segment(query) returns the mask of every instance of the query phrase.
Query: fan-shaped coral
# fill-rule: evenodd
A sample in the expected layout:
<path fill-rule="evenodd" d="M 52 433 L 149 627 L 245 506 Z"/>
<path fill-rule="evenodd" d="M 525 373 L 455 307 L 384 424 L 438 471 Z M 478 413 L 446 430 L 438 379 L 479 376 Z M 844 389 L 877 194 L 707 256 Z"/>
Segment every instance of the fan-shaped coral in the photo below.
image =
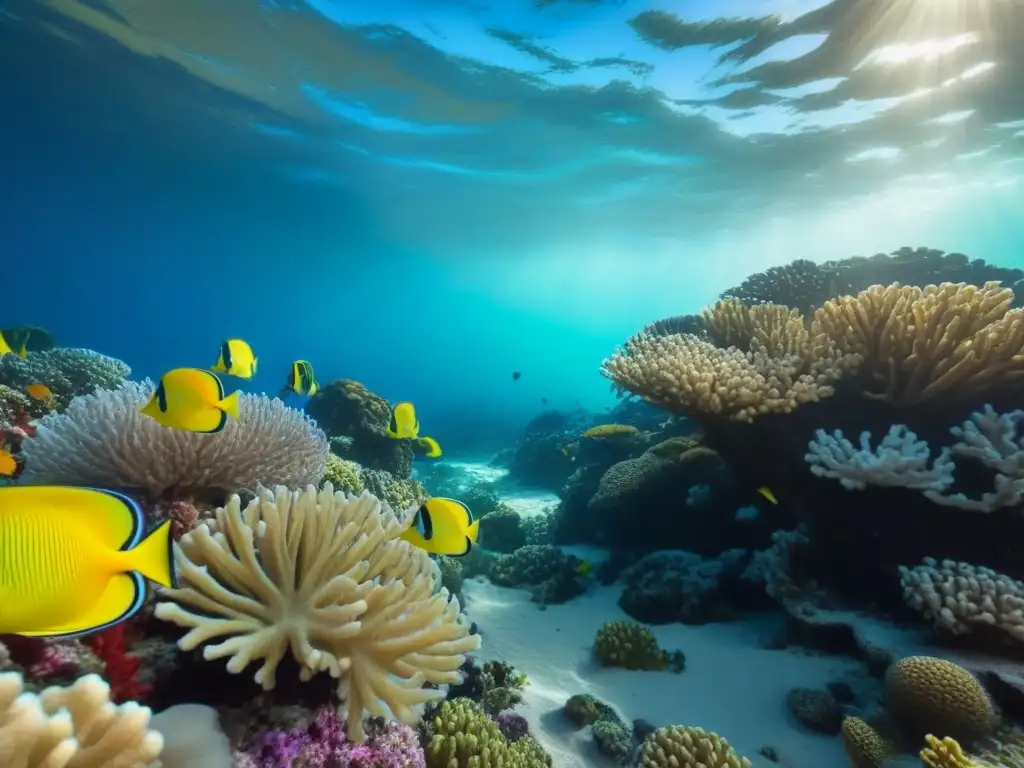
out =
<path fill-rule="evenodd" d="M 273 688 L 277 669 L 287 650 L 299 661 L 303 680 L 325 670 L 339 680 L 339 693 L 347 709 L 349 738 L 359 740 L 363 734 L 362 714 L 389 716 L 409 724 L 419 722 L 418 706 L 442 697 L 442 691 L 425 689 L 423 684 L 458 684 L 464 654 L 476 649 L 480 642 L 460 613 L 459 603 L 438 587 L 436 574 L 428 554 L 398 539 L 409 523 L 369 494 L 346 496 L 327 483 L 318 493 L 314 487 L 299 491 L 259 489 L 258 497 L 243 510 L 237 495 L 216 513 L 215 523 L 201 525 L 181 539 L 175 558 L 182 587 L 164 592 L 173 602 L 160 602 L 155 615 L 189 629 L 178 645 L 187 651 L 207 642 L 202 654 L 206 660 L 228 658 L 227 670 L 237 674 L 253 661 L 262 661 L 255 678 L 265 689 Z"/>
<path fill-rule="evenodd" d="M 154 496 L 172 492 L 179 494 L 212 488 L 234 491 L 262 483 L 300 486 L 321 481 L 329 448 L 325 434 L 300 411 L 286 407 L 280 400 L 242 393 L 238 420 L 230 419 L 221 433 L 203 434 L 171 429 L 140 413 L 155 387 L 148 379 L 140 383 L 128 382 L 117 390 L 103 390 L 74 399 L 64 414 L 51 413 L 39 422 L 35 436 L 23 442 L 22 451 L 26 466 L 24 482 L 143 489 Z"/>

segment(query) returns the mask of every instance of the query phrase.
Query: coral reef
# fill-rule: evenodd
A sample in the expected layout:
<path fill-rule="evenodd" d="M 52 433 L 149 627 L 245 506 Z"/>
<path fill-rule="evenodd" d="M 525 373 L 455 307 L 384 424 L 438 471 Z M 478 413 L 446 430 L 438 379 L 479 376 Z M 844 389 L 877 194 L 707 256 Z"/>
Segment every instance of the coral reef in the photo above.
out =
<path fill-rule="evenodd" d="M 551 545 L 526 545 L 509 554 L 500 556 L 490 566 L 488 575 L 492 582 L 500 586 L 530 588 L 532 600 L 541 604 L 562 603 L 582 593 L 583 588 L 579 581 L 578 565 L 582 562 Z"/>
<path fill-rule="evenodd" d="M 551 765 L 551 759 L 530 735 L 524 735 L 510 743 L 496 722 L 489 718 L 477 704 L 467 699 L 454 699 L 443 703 L 432 724 L 432 732 L 427 748 L 427 768 L 540 768 Z"/>
<path fill-rule="evenodd" d="M 25 359 L 12 354 L 0 357 L 0 383 L 20 391 L 30 384 L 43 384 L 51 390 L 55 409 L 62 412 L 76 396 L 91 394 L 100 389 L 116 389 L 124 384 L 131 371 L 128 365 L 118 360 L 88 349 L 58 348 L 47 351 L 31 352 Z"/>
<path fill-rule="evenodd" d="M 339 379 L 329 383 L 311 399 L 306 409 L 331 438 L 346 437 L 348 441 L 332 443 L 332 447 L 342 458 L 351 460 L 370 470 L 384 470 L 398 479 L 408 478 L 411 472 L 413 451 L 409 441 L 389 438 L 386 434 L 391 414 L 391 405 L 383 398 L 369 390 L 361 383 L 346 379 Z"/>
<path fill-rule="evenodd" d="M 348 737 L 359 741 L 363 735 L 362 713 L 383 715 L 382 701 L 395 719 L 412 724 L 419 722 L 417 707 L 442 697 L 440 691 L 422 688 L 424 683 L 457 684 L 465 654 L 479 647 L 479 637 L 470 633 L 457 601 L 439 589 L 429 555 L 398 539 L 406 524 L 372 495 L 346 496 L 327 483 L 319 492 L 312 486 L 301 492 L 259 489 L 257 497 L 243 511 L 238 495 L 217 511 L 215 520 L 201 525 L 181 539 L 174 555 L 181 587 L 162 592 L 167 601 L 157 604 L 155 615 L 189 630 L 177 643 L 186 651 L 220 637 L 220 642 L 203 645 L 204 660 L 228 659 L 227 671 L 240 674 L 252 661 L 262 661 L 254 678 L 266 690 L 274 687 L 279 665 L 289 650 L 299 664 L 303 680 L 325 670 L 338 680 L 339 697 L 345 701 Z"/>
<path fill-rule="evenodd" d="M 752 763 L 747 759 L 739 756 L 729 745 L 727 741 L 716 733 L 695 727 L 668 726 L 657 730 L 646 739 L 641 749 L 640 768 L 751 768 Z"/>
<path fill-rule="evenodd" d="M 239 420 L 230 419 L 221 433 L 205 434 L 169 429 L 139 412 L 155 388 L 149 380 L 140 383 L 128 382 L 116 390 L 102 390 L 75 398 L 64 413 L 51 413 L 39 421 L 35 435 L 21 443 L 26 466 L 24 483 L 86 485 L 111 488 L 140 489 L 152 497 L 169 495 L 180 496 L 211 489 L 232 492 L 265 483 L 302 486 L 322 480 L 328 451 L 327 438 L 302 412 L 286 407 L 280 400 L 245 394 L 240 395 Z"/>

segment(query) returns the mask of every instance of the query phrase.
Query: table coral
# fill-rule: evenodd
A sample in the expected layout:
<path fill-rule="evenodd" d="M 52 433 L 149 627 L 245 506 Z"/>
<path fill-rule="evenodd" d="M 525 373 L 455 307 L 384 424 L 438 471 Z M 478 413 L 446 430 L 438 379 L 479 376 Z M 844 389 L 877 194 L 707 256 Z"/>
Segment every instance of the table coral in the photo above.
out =
<path fill-rule="evenodd" d="M 258 496 L 243 511 L 238 495 L 216 513 L 215 521 L 204 523 L 182 538 L 174 554 L 181 588 L 161 592 L 169 601 L 157 604 L 155 616 L 190 630 L 178 642 L 183 651 L 204 645 L 203 659 L 228 658 L 227 671 L 238 674 L 253 662 L 261 661 L 254 679 L 267 690 L 273 688 L 279 664 L 289 650 L 299 663 L 303 681 L 324 670 L 339 680 L 338 691 L 348 714 L 348 738 L 359 741 L 363 735 L 362 714 L 391 716 L 410 725 L 419 721 L 419 706 L 443 697 L 443 692 L 423 686 L 459 683 L 465 654 L 478 648 L 480 641 L 446 590 L 438 590 L 437 577 L 428 554 L 399 539 L 408 524 L 372 495 L 346 496 L 327 483 L 319 492 L 311 486 L 304 491 L 259 489 Z"/>

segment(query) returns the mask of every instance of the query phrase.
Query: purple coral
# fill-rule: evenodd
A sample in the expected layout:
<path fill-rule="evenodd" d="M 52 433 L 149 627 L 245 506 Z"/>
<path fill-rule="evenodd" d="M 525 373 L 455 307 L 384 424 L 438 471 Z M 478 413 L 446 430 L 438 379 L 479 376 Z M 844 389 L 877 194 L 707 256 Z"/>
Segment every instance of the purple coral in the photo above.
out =
<path fill-rule="evenodd" d="M 320 710 L 308 727 L 284 731 L 276 730 L 265 733 L 248 755 L 251 763 L 262 768 L 287 768 L 296 764 L 311 768 L 335 768 L 342 765 L 348 768 L 425 768 L 425 757 L 415 732 L 409 726 L 396 722 L 373 720 L 368 725 L 364 742 L 349 742 L 345 736 L 344 723 L 333 708 Z"/>
<path fill-rule="evenodd" d="M 508 711 L 499 714 L 497 718 L 497 723 L 502 733 L 506 738 L 509 743 L 513 743 L 529 733 L 529 728 L 528 722 L 524 716 L 512 711 Z"/>

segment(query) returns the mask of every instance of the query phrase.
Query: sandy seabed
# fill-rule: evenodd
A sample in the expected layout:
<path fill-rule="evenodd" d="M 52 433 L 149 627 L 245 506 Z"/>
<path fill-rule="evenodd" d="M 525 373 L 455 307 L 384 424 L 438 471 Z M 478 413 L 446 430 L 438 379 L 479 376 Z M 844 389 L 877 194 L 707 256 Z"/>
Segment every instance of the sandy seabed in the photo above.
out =
<path fill-rule="evenodd" d="M 627 723 L 640 717 L 655 725 L 693 725 L 718 732 L 757 767 L 824 768 L 847 766 L 840 737 L 815 734 L 798 725 L 788 712 L 784 697 L 794 687 L 823 689 L 827 682 L 863 674 L 863 665 L 842 657 L 810 655 L 796 650 L 766 650 L 762 646 L 767 626 L 755 620 L 697 626 L 673 625 L 650 627 L 665 650 L 683 650 L 687 657 L 686 669 L 681 674 L 604 669 L 591 656 L 595 632 L 606 621 L 630 618 L 616 605 L 621 586 L 600 587 L 567 603 L 540 609 L 526 591 L 497 587 L 482 579 L 464 584 L 469 617 L 478 624 L 483 640 L 482 659 L 502 659 L 527 674 L 529 682 L 520 711 L 529 720 L 532 731 L 552 756 L 556 768 L 609 766 L 610 762 L 597 753 L 587 729 L 577 730 L 560 712 L 565 700 L 575 693 L 588 693 L 614 707 Z M 774 764 L 757 753 L 762 745 L 772 745 L 780 759 Z"/>

